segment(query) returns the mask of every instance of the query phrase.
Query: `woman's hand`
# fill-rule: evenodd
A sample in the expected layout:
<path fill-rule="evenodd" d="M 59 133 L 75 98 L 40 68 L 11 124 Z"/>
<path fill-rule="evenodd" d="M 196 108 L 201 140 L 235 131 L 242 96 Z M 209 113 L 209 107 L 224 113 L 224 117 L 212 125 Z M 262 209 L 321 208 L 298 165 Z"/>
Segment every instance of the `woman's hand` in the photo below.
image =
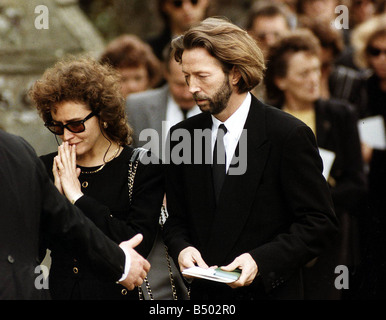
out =
<path fill-rule="evenodd" d="M 53 162 L 53 166 L 52 170 L 54 178 L 54 184 L 61 194 L 64 194 L 63 189 L 61 183 L 59 172 L 56 161 L 56 157 L 55 157 Z"/>
<path fill-rule="evenodd" d="M 80 174 L 80 169 L 76 167 L 76 145 L 69 146 L 68 142 L 64 142 L 61 146 L 58 147 L 58 155 L 54 159 L 54 166 L 53 170 L 55 179 L 55 184 L 60 192 L 61 191 L 71 202 L 77 201 L 76 200 L 83 195 L 80 182 L 78 178 Z"/>
<path fill-rule="evenodd" d="M 371 162 L 373 152 L 373 148 L 366 144 L 365 143 L 361 143 L 361 146 L 362 156 L 365 163 L 368 164 Z"/>

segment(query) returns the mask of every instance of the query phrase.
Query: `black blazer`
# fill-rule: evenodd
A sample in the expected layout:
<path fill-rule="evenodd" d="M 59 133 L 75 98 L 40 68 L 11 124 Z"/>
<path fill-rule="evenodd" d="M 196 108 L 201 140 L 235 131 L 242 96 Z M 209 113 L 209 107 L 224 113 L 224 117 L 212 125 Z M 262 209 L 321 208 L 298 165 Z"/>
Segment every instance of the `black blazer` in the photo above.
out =
<path fill-rule="evenodd" d="M 153 157 L 153 164 L 144 165 L 140 162 L 138 166 L 134 181 L 132 198 L 132 202 L 129 201 L 128 174 L 129 163 L 133 150 L 130 146 L 124 146 L 119 156 L 107 163 L 103 170 L 95 174 L 80 174 L 79 179 L 82 185 L 86 180 L 89 184 L 87 188 L 82 187 L 83 196 L 74 203 L 104 234 L 117 243 L 131 238 L 138 233 L 143 234 L 143 241 L 134 249 L 143 256 L 147 257 L 152 248 L 157 233 L 158 221 L 164 193 L 164 174 L 162 166 Z M 52 242 L 47 241 L 46 245 L 51 251 L 52 262 L 50 271 L 51 287 L 51 294 L 53 299 L 94 299 L 138 299 L 138 290 L 128 291 L 113 281 L 109 281 L 89 272 L 91 266 L 88 260 L 68 249 L 65 242 L 61 241 Z M 54 158 L 58 152 L 54 152 L 40 157 L 44 164 L 49 176 L 53 180 L 52 167 Z M 77 273 L 73 272 L 76 267 Z"/>
<path fill-rule="evenodd" d="M 358 118 L 357 113 L 351 105 L 338 99 L 318 99 L 314 105 L 315 115 L 316 137 L 317 145 L 321 148 L 331 151 L 335 153 L 335 159 L 331 169 L 329 181 L 330 189 L 336 212 L 345 211 L 354 214 L 358 214 L 357 210 L 363 209 L 363 203 L 366 193 L 366 180 L 357 125 Z"/>
<path fill-rule="evenodd" d="M 315 103 L 316 137 L 318 146 L 334 152 L 336 156 L 333 165 L 331 169 L 329 182 L 330 184 L 332 197 L 336 211 L 345 211 L 353 214 L 357 214 L 356 210 L 362 207 L 366 192 L 366 179 L 362 157 L 361 148 L 357 125 L 358 118 L 354 109 L 348 104 L 338 100 L 332 99 L 325 100 L 319 99 Z"/>
<path fill-rule="evenodd" d="M 30 145 L 21 138 L 4 132 L 0 130 L 0 215 L 1 219 L 0 228 L 0 299 L 37 299 L 48 298 L 48 290 L 35 288 L 35 279 L 40 275 L 35 273 L 35 269 L 39 264 L 39 243 L 42 237 L 65 240 L 74 252 L 79 252 L 86 256 L 94 266 L 99 275 L 116 282 L 122 276 L 125 263 L 125 256 L 122 250 L 110 240 L 78 209 L 62 196 L 50 180 L 42 163 Z"/>
<path fill-rule="evenodd" d="M 303 297 L 301 277 L 300 271 L 303 265 L 320 254 L 337 232 L 337 223 L 329 190 L 322 173 L 322 164 L 312 130 L 297 119 L 277 109 L 264 104 L 252 97 L 251 107 L 244 127 L 247 131 L 247 172 L 242 175 L 227 175 L 221 192 L 218 207 L 215 202 L 210 164 L 168 165 L 166 179 L 167 206 L 169 214 L 164 230 L 164 237 L 174 259 L 178 258 L 180 251 L 190 245 L 196 247 L 201 253 L 208 265 L 226 265 L 238 256 L 247 252 L 251 254 L 259 267 L 259 275 L 251 286 L 234 290 L 225 285 L 206 281 L 194 280 L 191 289 L 192 298 L 254 299 L 259 298 L 293 298 L 298 299 Z M 203 113 L 178 124 L 171 129 L 171 136 L 177 128 L 187 129 L 190 133 L 194 145 L 193 129 L 211 129 L 212 122 L 209 114 Z M 171 151 L 178 142 L 171 141 L 170 145 Z"/>

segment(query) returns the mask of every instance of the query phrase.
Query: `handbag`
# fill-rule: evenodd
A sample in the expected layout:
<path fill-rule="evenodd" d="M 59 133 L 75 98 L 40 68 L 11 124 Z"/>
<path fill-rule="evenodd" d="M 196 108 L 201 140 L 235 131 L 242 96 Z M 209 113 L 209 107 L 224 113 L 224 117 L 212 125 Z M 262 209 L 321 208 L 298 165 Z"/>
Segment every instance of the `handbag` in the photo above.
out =
<path fill-rule="evenodd" d="M 130 205 L 132 201 L 132 196 L 135 176 L 140 159 L 148 150 L 141 148 L 135 148 L 132 153 L 129 164 L 128 175 L 129 200 Z M 167 262 L 168 269 L 169 275 L 169 280 L 171 285 L 173 300 L 177 300 L 177 292 L 174 279 L 170 261 L 170 257 L 168 253 L 168 249 L 165 244 L 165 255 Z M 162 231 L 162 229 L 164 224 L 168 216 L 167 210 L 163 204 L 162 204 L 160 213 L 159 222 Z M 150 300 L 154 300 L 153 294 L 151 288 L 149 281 L 147 277 L 145 277 L 144 281 L 147 293 L 150 299 Z M 138 285 L 139 300 L 145 300 L 142 287 Z"/>

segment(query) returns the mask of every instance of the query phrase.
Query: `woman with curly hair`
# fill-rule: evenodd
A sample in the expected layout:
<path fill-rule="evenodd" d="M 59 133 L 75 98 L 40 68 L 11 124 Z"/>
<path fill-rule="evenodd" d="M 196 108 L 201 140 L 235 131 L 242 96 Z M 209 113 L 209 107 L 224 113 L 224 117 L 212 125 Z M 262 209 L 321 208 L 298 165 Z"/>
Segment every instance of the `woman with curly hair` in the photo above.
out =
<path fill-rule="evenodd" d="M 158 86 L 162 80 L 162 72 L 161 63 L 152 50 L 152 48 L 138 37 L 132 34 L 124 34 L 114 39 L 109 43 L 99 59 L 101 63 L 107 63 L 117 69 L 121 75 L 121 91 L 123 96 L 126 97 L 131 93 L 144 91 Z"/>
<path fill-rule="evenodd" d="M 89 58 L 72 58 L 61 61 L 46 71 L 40 80 L 36 81 L 31 90 L 30 95 L 47 127 L 50 131 L 61 139 L 63 143 L 58 147 L 58 151 L 41 157 L 57 188 L 108 236 L 118 243 L 139 233 L 143 234 L 143 242 L 135 249 L 143 256 L 147 256 L 152 248 L 157 228 L 159 215 L 163 197 L 163 174 L 160 163 L 154 160 L 147 164 L 139 162 L 132 191 L 132 202 L 129 198 L 128 169 L 133 150 L 130 146 L 132 130 L 127 123 L 124 108 L 124 99 L 120 93 L 119 75 L 113 68 Z M 96 277 L 93 273 L 94 266 L 89 265 L 79 256 L 74 256 L 65 243 L 58 240 L 44 243 L 51 251 L 50 290 L 53 299 L 138 299 L 137 290 L 130 292 L 120 285 Z"/>

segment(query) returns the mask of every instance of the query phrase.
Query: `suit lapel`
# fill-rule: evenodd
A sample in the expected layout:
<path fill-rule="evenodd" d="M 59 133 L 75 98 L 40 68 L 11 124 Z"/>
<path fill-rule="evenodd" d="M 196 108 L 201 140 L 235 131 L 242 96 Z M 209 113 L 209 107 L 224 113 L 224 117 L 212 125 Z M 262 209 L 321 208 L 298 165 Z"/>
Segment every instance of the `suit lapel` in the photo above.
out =
<path fill-rule="evenodd" d="M 264 105 L 253 96 L 250 110 L 244 127 L 247 138 L 247 171 L 241 175 L 229 175 L 229 171 L 225 179 L 222 191 L 220 195 L 219 203 L 215 212 L 206 254 L 207 254 L 208 263 L 213 264 L 225 263 L 225 261 L 219 261 L 226 256 L 225 248 L 231 250 L 235 244 L 250 214 L 252 204 L 255 199 L 257 188 L 260 182 L 265 165 L 269 152 L 269 144 L 266 138 L 265 117 Z M 243 152 L 242 146 L 238 146 L 238 151 Z M 218 243 L 218 239 L 221 239 L 221 243 Z"/>
<path fill-rule="evenodd" d="M 188 169 L 184 172 L 186 176 L 186 181 L 191 182 L 190 186 L 192 189 L 191 193 L 191 198 L 188 203 L 193 202 L 195 203 L 190 207 L 194 207 L 194 215 L 193 219 L 198 227 L 196 229 L 197 235 L 200 240 L 202 245 L 206 246 L 210 233 L 210 229 L 212 225 L 216 204 L 215 203 L 215 199 L 212 180 L 212 175 L 211 164 L 205 162 L 205 148 L 209 146 L 203 140 L 201 153 L 202 157 L 202 164 L 195 164 L 187 165 Z M 194 129 L 205 130 L 211 130 L 212 122 L 210 114 L 200 114 L 197 124 L 193 126 Z M 193 149 L 191 155 L 195 155 L 199 151 Z M 195 142 L 192 138 L 192 148 L 195 146 Z M 190 131 L 191 137 L 194 137 L 194 132 Z M 192 158 L 192 163 L 195 161 Z"/>

